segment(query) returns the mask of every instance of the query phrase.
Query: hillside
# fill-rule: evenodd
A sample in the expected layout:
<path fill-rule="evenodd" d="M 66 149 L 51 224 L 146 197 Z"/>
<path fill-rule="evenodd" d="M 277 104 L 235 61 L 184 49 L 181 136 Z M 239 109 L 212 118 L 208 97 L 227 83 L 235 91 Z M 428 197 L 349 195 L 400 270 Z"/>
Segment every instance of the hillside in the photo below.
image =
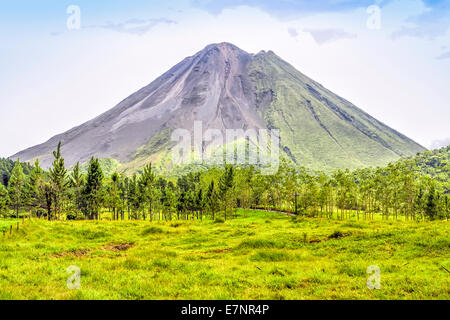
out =
<path fill-rule="evenodd" d="M 78 162 L 85 163 L 93 156 L 118 164 L 118 170 L 131 174 L 151 161 L 161 170 L 171 170 L 171 148 L 175 145 L 171 140 L 171 133 L 176 129 L 182 128 L 193 132 L 194 121 L 202 121 L 204 131 L 210 129 L 219 130 L 225 136 L 225 129 L 280 129 L 282 155 L 297 165 L 328 171 L 339 168 L 359 168 L 369 166 L 380 166 L 404 156 L 410 156 L 425 150 L 422 146 L 378 121 L 363 111 L 304 75 L 272 52 L 261 51 L 257 54 L 250 54 L 229 43 L 212 44 L 193 56 L 185 59 L 147 86 L 128 97 L 112 109 L 96 118 L 51 139 L 45 143 L 25 150 L 10 158 L 31 161 L 38 157 L 45 169 L 52 163 L 52 152 L 61 140 L 67 165 L 71 166 Z"/>

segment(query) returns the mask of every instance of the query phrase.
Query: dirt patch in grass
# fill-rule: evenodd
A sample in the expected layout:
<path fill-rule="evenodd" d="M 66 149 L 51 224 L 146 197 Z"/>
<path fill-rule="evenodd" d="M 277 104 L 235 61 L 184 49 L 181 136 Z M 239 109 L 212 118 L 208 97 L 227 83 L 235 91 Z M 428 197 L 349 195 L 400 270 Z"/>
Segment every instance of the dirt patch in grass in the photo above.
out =
<path fill-rule="evenodd" d="M 205 252 L 204 252 L 205 254 L 214 253 L 220 254 L 223 253 L 231 252 L 232 250 L 232 248 L 228 248 L 224 249 L 221 249 L 213 250 Z"/>
<path fill-rule="evenodd" d="M 90 253 L 93 250 L 85 249 L 79 249 L 79 250 L 63 252 L 61 252 L 50 255 L 50 257 L 56 258 L 69 257 L 82 257 Z"/>
<path fill-rule="evenodd" d="M 121 252 L 126 251 L 133 247 L 136 244 L 132 243 L 121 243 L 117 244 L 110 244 L 103 247 L 102 250 L 107 251 Z"/>

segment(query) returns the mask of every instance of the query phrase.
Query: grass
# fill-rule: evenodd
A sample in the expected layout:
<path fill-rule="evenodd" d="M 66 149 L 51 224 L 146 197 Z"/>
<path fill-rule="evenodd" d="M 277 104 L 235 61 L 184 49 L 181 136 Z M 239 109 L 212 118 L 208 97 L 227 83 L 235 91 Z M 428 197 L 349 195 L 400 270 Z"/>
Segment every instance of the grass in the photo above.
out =
<path fill-rule="evenodd" d="M 183 221 L 161 222 L 135 221 L 116 222 L 112 221 L 54 221 L 34 220 L 28 221 L 10 236 L 0 237 L 0 299 L 450 299 L 450 275 L 442 267 L 450 268 L 450 237 L 448 222 L 442 221 L 421 223 L 405 221 L 360 221 L 356 223 L 323 219 L 293 219 L 281 214 L 240 210 L 238 218 L 221 223 L 210 221 Z M 66 283 L 69 276 L 65 269 L 74 265 L 81 268 L 81 290 L 68 290 Z M 377 265 L 381 270 L 381 290 L 367 289 L 367 267 Z M 9 223 L 2 220 L 0 224 Z"/>
<path fill-rule="evenodd" d="M 0 232 L 7 231 L 9 231 L 11 225 L 15 226 L 17 222 L 22 221 L 18 219 L 0 219 Z"/>

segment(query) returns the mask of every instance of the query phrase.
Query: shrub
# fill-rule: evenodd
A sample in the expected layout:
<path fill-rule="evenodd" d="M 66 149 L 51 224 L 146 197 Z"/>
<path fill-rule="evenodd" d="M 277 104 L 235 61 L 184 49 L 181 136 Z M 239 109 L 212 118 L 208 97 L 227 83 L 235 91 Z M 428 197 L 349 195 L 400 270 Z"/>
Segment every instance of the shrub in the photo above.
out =
<path fill-rule="evenodd" d="M 345 236 L 341 231 L 335 231 L 327 238 L 332 239 L 337 239 L 341 238 Z"/>

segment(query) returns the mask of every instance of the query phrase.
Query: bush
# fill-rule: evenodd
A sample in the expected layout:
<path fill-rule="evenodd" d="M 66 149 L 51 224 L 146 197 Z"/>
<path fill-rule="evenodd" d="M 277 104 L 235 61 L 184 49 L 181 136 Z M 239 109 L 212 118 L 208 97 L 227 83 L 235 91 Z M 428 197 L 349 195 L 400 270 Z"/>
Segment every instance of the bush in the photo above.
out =
<path fill-rule="evenodd" d="M 46 212 L 48 211 L 42 208 L 39 208 L 35 210 L 34 214 L 37 218 L 46 217 L 47 217 L 48 212 Z"/>
<path fill-rule="evenodd" d="M 347 234 L 345 234 L 340 231 L 335 231 L 327 238 L 332 239 L 337 239 L 347 236 Z"/>
<path fill-rule="evenodd" d="M 67 213 L 66 215 L 66 219 L 69 220 L 83 220 L 84 218 L 84 216 L 80 213 Z"/>
<path fill-rule="evenodd" d="M 224 219 L 220 218 L 216 218 L 214 222 L 215 223 L 225 223 Z"/>

